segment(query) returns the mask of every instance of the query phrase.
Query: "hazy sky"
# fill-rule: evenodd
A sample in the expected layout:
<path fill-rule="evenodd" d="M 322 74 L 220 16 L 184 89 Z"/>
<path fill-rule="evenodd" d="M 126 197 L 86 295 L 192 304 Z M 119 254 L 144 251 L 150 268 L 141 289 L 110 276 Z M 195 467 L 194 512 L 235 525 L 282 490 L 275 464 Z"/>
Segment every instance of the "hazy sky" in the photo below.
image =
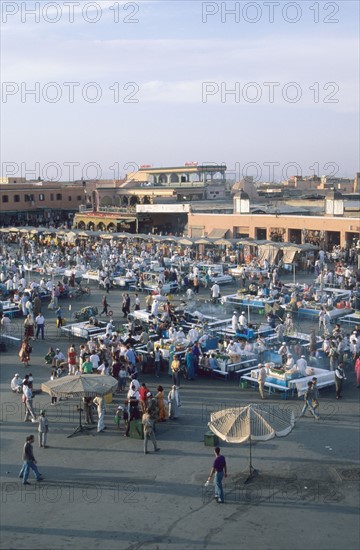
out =
<path fill-rule="evenodd" d="M 153 1 L 121 2 L 111 1 L 79 2 L 1 2 L 2 45 L 1 152 L 2 174 L 67 180 L 71 177 L 118 177 L 142 164 L 158 166 L 181 165 L 188 161 L 224 163 L 237 179 L 247 172 L 262 180 L 277 179 L 299 172 L 353 176 L 359 169 L 358 115 L 358 63 L 359 3 L 355 1 L 327 2 L 249 2 Z"/>

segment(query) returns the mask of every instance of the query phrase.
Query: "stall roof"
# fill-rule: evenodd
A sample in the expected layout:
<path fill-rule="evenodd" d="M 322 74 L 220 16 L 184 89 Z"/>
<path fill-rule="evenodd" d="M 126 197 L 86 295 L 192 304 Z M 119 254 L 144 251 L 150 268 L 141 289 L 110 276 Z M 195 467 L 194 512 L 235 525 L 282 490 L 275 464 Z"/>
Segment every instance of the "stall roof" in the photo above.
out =
<path fill-rule="evenodd" d="M 225 237 L 225 236 L 228 231 L 228 229 L 225 229 L 215 228 L 206 236 L 209 238 L 217 239 L 221 239 Z"/>

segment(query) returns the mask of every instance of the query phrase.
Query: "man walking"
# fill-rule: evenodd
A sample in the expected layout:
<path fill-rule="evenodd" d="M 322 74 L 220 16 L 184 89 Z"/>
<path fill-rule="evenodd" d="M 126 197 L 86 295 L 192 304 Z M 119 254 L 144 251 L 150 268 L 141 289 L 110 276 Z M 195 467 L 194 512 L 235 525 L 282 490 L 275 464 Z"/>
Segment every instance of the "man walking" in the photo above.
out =
<path fill-rule="evenodd" d="M 160 449 L 157 445 L 157 443 L 154 432 L 154 422 L 151 417 L 149 413 L 147 411 L 143 414 L 142 418 L 142 422 L 144 429 L 144 454 L 148 454 L 148 452 L 147 447 L 149 438 L 150 438 L 153 444 L 155 453 L 156 452 L 161 450 Z"/>
<path fill-rule="evenodd" d="M 341 399 L 342 397 L 341 393 L 343 385 L 343 381 L 346 380 L 343 366 L 344 366 L 341 362 L 337 367 L 335 371 L 335 375 L 336 395 L 336 399 Z"/>
<path fill-rule="evenodd" d="M 23 465 L 19 473 L 19 478 L 23 478 L 23 485 L 29 485 L 31 484 L 27 481 L 30 473 L 30 469 L 32 469 L 35 475 L 36 481 L 40 481 L 44 478 L 36 466 L 37 462 L 35 459 L 33 452 L 33 444 L 35 439 L 34 435 L 29 435 L 26 439 L 24 446 L 23 453 Z"/>
<path fill-rule="evenodd" d="M 45 321 L 44 317 L 41 312 L 36 316 L 36 339 L 38 339 L 40 333 L 41 333 L 41 337 L 44 341 L 44 327 Z"/>
<path fill-rule="evenodd" d="M 48 424 L 48 420 L 47 418 L 44 410 L 41 410 L 38 419 L 38 431 L 39 447 L 47 448 L 47 444 Z"/>
<path fill-rule="evenodd" d="M 317 385 L 317 378 L 313 376 L 312 381 L 313 398 L 313 402 L 312 402 L 314 410 L 315 410 L 319 408 L 319 391 Z"/>
<path fill-rule="evenodd" d="M 106 295 L 104 295 L 102 300 L 102 304 L 103 308 L 101 312 L 100 313 L 100 317 L 103 314 L 108 315 L 108 310 L 109 304 L 108 304 Z"/>
<path fill-rule="evenodd" d="M 227 468 L 226 461 L 224 456 L 220 454 L 220 448 L 216 446 L 214 450 L 215 458 L 208 480 L 209 482 L 214 476 L 214 482 L 215 498 L 218 503 L 224 503 L 224 493 L 222 485 L 223 476 L 227 477 Z"/>
<path fill-rule="evenodd" d="M 307 409 L 308 408 L 309 408 L 315 419 L 319 419 L 320 417 L 317 411 L 315 410 L 314 405 L 315 400 L 313 387 L 313 383 L 312 381 L 308 381 L 307 386 L 308 386 L 306 392 L 305 390 L 304 399 L 305 403 L 301 413 L 300 418 L 304 416 Z"/>

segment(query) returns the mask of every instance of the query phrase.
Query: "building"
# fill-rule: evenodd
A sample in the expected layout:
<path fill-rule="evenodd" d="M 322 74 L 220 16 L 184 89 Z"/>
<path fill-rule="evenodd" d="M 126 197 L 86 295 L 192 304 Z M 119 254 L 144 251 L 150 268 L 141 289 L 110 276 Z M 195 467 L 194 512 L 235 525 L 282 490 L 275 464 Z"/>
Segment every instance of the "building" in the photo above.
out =
<path fill-rule="evenodd" d="M 79 211 L 79 207 L 85 203 L 85 195 L 83 182 L 55 182 L 31 181 L 24 181 L 10 182 L 0 184 L 0 225 L 4 226 L 15 225 L 39 225 L 51 222 L 64 222 L 72 224 L 73 216 Z"/>
<path fill-rule="evenodd" d="M 193 161 L 182 166 L 154 168 L 149 165 L 143 165 L 138 171 L 127 174 L 126 179 L 114 181 L 108 180 L 86 182 L 85 189 L 86 197 L 86 205 L 91 211 L 84 210 L 75 215 L 74 227 L 84 229 L 95 229 L 117 231 L 146 231 L 183 232 L 187 222 L 187 212 L 190 207 L 184 208 L 184 204 L 192 203 L 196 204 L 202 201 L 223 201 L 227 197 L 226 182 L 226 165 L 206 164 L 200 165 Z M 168 219 L 170 213 L 175 214 L 172 218 Z"/>

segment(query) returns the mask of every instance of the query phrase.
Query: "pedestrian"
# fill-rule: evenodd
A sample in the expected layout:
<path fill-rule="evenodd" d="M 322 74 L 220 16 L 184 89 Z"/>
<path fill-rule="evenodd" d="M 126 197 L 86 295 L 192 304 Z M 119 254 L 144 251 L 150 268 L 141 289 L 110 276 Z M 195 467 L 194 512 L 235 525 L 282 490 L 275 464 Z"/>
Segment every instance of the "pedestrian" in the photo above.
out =
<path fill-rule="evenodd" d="M 265 399 L 264 392 L 264 387 L 266 379 L 267 373 L 267 371 L 265 365 L 260 363 L 258 366 L 258 377 L 259 391 L 260 395 L 263 400 Z"/>
<path fill-rule="evenodd" d="M 214 450 L 215 458 L 208 480 L 209 483 L 213 477 L 214 479 L 214 491 L 215 495 L 214 497 L 217 503 L 224 503 L 224 493 L 222 483 L 223 478 L 227 476 L 227 467 L 226 460 L 224 456 L 220 454 L 220 447 L 215 447 Z"/>
<path fill-rule="evenodd" d="M 108 310 L 109 304 L 108 304 L 106 295 L 104 295 L 102 301 L 103 310 L 100 313 L 100 317 L 103 314 L 108 315 Z"/>
<path fill-rule="evenodd" d="M 57 369 L 53 367 L 51 375 L 50 380 L 55 380 L 58 378 Z M 51 405 L 54 406 L 56 405 L 57 401 L 57 397 L 54 395 L 52 395 L 51 398 Z"/>
<path fill-rule="evenodd" d="M 308 381 L 307 386 L 307 388 L 304 395 L 304 400 L 305 402 L 303 408 L 301 412 L 300 417 L 303 417 L 305 414 L 308 407 L 315 418 L 315 419 L 319 419 L 320 417 L 318 413 L 313 406 L 317 403 L 315 403 L 313 386 L 313 382 L 312 381 Z"/>
<path fill-rule="evenodd" d="M 155 349 L 154 354 L 155 370 L 155 374 L 156 378 L 159 378 L 160 375 L 162 358 L 162 353 L 159 346 L 156 346 Z"/>
<path fill-rule="evenodd" d="M 124 364 L 121 364 L 121 365 L 119 373 L 119 388 L 121 392 L 124 391 L 125 391 L 127 376 L 127 372 Z"/>
<path fill-rule="evenodd" d="M 171 363 L 171 367 L 173 384 L 178 387 L 180 387 L 180 361 L 178 356 L 174 355 L 173 361 Z"/>
<path fill-rule="evenodd" d="M 106 428 L 104 421 L 105 413 L 105 401 L 103 396 L 98 396 L 93 399 L 93 402 L 97 408 L 98 418 L 97 432 L 99 433 L 105 430 Z"/>
<path fill-rule="evenodd" d="M 190 380 L 194 380 L 195 378 L 195 357 L 193 351 L 191 347 L 188 347 L 187 350 L 185 357 L 187 372 L 187 379 Z"/>
<path fill-rule="evenodd" d="M 121 420 L 123 417 L 124 408 L 122 406 L 118 406 L 116 412 L 115 411 L 114 421 L 117 427 L 118 432 L 120 429 L 120 424 Z"/>
<path fill-rule="evenodd" d="M 2 333 L 6 335 L 10 335 L 11 333 L 11 320 L 9 315 L 5 313 L 1 319 L 0 326 L 1 324 L 1 329 Z"/>
<path fill-rule="evenodd" d="M 313 399 L 312 403 L 313 405 L 314 410 L 318 409 L 319 407 L 319 391 L 317 385 L 317 377 L 313 377 L 312 380 Z"/>
<path fill-rule="evenodd" d="M 199 341 L 195 341 L 195 342 L 192 348 L 192 353 L 194 357 L 194 374 L 196 378 L 198 370 L 200 359 L 201 355 L 202 357 L 202 352 L 201 347 Z"/>
<path fill-rule="evenodd" d="M 336 399 L 340 399 L 342 398 L 341 391 L 342 393 L 343 384 L 344 380 L 346 380 L 343 363 L 340 363 L 337 367 L 335 371 L 335 375 L 336 395 Z"/>
<path fill-rule="evenodd" d="M 27 337 L 24 337 L 19 353 L 19 357 L 25 368 L 29 366 L 30 357 L 32 350 L 32 348 L 29 343 Z"/>
<path fill-rule="evenodd" d="M 36 416 L 33 407 L 33 399 L 32 384 L 27 380 L 23 382 L 23 402 L 25 406 L 25 415 L 24 422 L 29 422 L 31 417 L 31 422 L 35 423 L 36 421 Z"/>
<path fill-rule="evenodd" d="M 23 464 L 21 469 L 19 473 L 19 478 L 23 479 L 23 485 L 29 485 L 31 484 L 27 481 L 30 473 L 30 469 L 32 469 L 35 475 L 36 481 L 41 481 L 44 479 L 42 475 L 39 471 L 37 467 L 37 462 L 34 456 L 33 451 L 33 444 L 35 440 L 34 434 L 26 437 L 26 441 L 23 450 Z"/>
<path fill-rule="evenodd" d="M 106 293 L 109 293 L 111 286 L 111 281 L 109 276 L 107 275 L 104 280 L 104 286 L 106 290 Z"/>
<path fill-rule="evenodd" d="M 41 312 L 39 312 L 35 319 L 36 323 L 36 334 L 35 336 L 37 340 L 39 336 L 39 334 L 41 334 L 41 337 L 43 341 L 44 339 L 44 331 L 45 321 L 44 317 Z"/>
<path fill-rule="evenodd" d="M 179 409 L 181 406 L 181 400 L 179 390 L 177 386 L 173 385 L 168 395 L 169 417 L 170 420 L 177 419 L 179 416 Z"/>
<path fill-rule="evenodd" d="M 29 313 L 26 318 L 24 322 L 24 337 L 30 338 L 34 338 L 35 331 L 34 328 L 34 321 L 32 315 Z"/>
<path fill-rule="evenodd" d="M 157 388 L 157 393 L 155 397 L 157 401 L 157 405 L 158 417 L 160 422 L 165 422 L 166 420 L 166 408 L 165 403 L 164 390 L 163 388 L 160 384 Z"/>
<path fill-rule="evenodd" d="M 38 419 L 38 431 L 39 447 L 48 448 L 47 443 L 47 436 L 49 429 L 48 424 L 48 420 L 46 416 L 45 410 L 40 410 L 40 411 Z"/>
<path fill-rule="evenodd" d="M 123 296 L 122 303 L 122 307 L 123 317 L 126 318 L 130 312 L 131 301 L 130 297 L 128 293 L 124 293 Z"/>
<path fill-rule="evenodd" d="M 57 328 L 61 328 L 63 325 L 62 311 L 60 306 L 59 306 L 56 311 L 56 326 Z"/>
<path fill-rule="evenodd" d="M 214 283 L 210 290 L 211 290 L 211 298 L 213 303 L 216 304 L 218 303 L 220 296 L 220 288 L 218 284 L 216 283 Z"/>
<path fill-rule="evenodd" d="M 148 454 L 147 445 L 148 447 L 148 441 L 150 438 L 153 444 L 155 452 L 160 451 L 160 448 L 158 447 L 154 432 L 154 422 L 150 415 L 148 411 L 145 411 L 142 417 L 142 424 L 144 428 L 144 454 Z"/>
<path fill-rule="evenodd" d="M 355 361 L 354 367 L 356 376 L 356 382 L 357 388 L 360 388 L 360 356 L 358 356 Z"/>
<path fill-rule="evenodd" d="M 136 311 L 140 310 L 140 300 L 138 296 L 138 293 L 136 293 L 135 296 L 135 301 L 134 310 Z"/>
<path fill-rule="evenodd" d="M 74 343 L 69 347 L 67 356 L 68 362 L 68 371 L 69 375 L 74 375 L 75 373 L 76 368 L 77 364 L 77 356 Z"/>
<path fill-rule="evenodd" d="M 95 422 L 93 416 L 93 399 L 90 397 L 83 397 L 84 413 L 85 419 L 85 423 L 88 424 L 95 424 Z"/>
<path fill-rule="evenodd" d="M 195 294 L 198 294 L 199 292 L 199 278 L 196 274 L 193 279 L 193 290 Z"/>

